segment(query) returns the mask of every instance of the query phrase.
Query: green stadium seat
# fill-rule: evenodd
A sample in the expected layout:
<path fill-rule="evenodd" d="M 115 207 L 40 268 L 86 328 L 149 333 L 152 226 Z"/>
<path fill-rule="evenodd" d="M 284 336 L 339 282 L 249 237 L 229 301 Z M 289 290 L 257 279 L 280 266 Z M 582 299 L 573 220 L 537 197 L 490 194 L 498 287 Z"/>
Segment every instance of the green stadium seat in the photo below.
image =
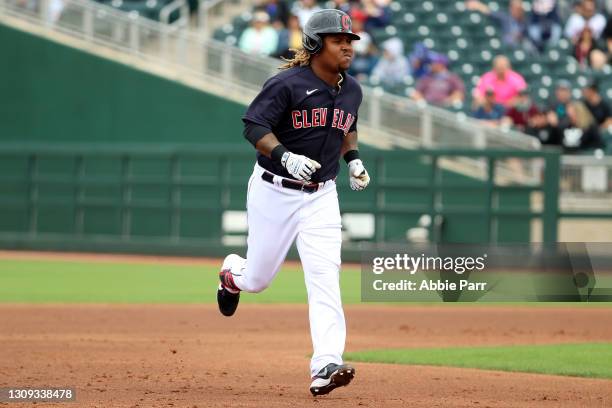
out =
<path fill-rule="evenodd" d="M 554 90 L 551 89 L 546 87 L 541 87 L 539 88 L 534 88 L 537 90 L 534 96 L 533 92 L 531 97 L 535 97 L 534 98 L 539 105 L 545 105 L 553 94 Z"/>
<path fill-rule="evenodd" d="M 461 73 L 467 76 L 469 75 L 470 76 L 475 73 L 475 68 L 473 64 L 469 63 L 466 62 L 461 65 Z"/>
<path fill-rule="evenodd" d="M 428 0 L 424 0 L 426 1 L 421 2 L 419 6 L 425 13 L 430 13 L 434 12 L 435 9 L 436 11 L 436 1 Z"/>
<path fill-rule="evenodd" d="M 450 25 L 452 21 L 448 14 L 444 12 L 438 12 L 435 16 L 435 21 L 437 25 L 441 26 L 445 26 Z"/>
<path fill-rule="evenodd" d="M 446 53 L 450 61 L 451 65 L 452 65 L 457 61 L 459 60 L 461 55 L 457 49 L 458 48 L 453 47 L 449 47 Z"/>
<path fill-rule="evenodd" d="M 237 32 L 233 24 L 225 24 L 225 25 L 215 31 L 213 35 L 213 38 L 220 41 L 225 41 L 226 38 L 231 35 L 235 35 Z"/>
<path fill-rule="evenodd" d="M 463 34 L 464 36 L 464 31 L 460 25 L 455 25 L 457 24 L 450 26 L 450 34 L 454 37 L 461 37 Z"/>
<path fill-rule="evenodd" d="M 459 51 L 461 52 L 465 52 L 465 51 L 468 47 L 470 44 L 470 43 L 467 39 L 462 37 L 458 37 L 455 42 L 457 49 L 461 50 Z"/>
<path fill-rule="evenodd" d="M 413 9 L 419 6 L 422 1 L 420 0 L 398 0 L 398 1 L 401 5 L 403 10 L 412 9 Z"/>
<path fill-rule="evenodd" d="M 159 20 L 159 14 L 162 8 L 169 3 L 169 0 L 133 0 L 129 1 L 119 0 L 103 1 L 102 3 L 122 11 L 154 20 Z M 176 13 L 170 20 L 172 22 L 178 18 L 178 13 Z"/>
<path fill-rule="evenodd" d="M 423 41 L 424 45 L 430 49 L 433 49 L 439 52 L 440 50 L 439 44 L 436 40 L 431 38 L 432 37 L 426 37 L 428 38 L 424 38 Z"/>
<path fill-rule="evenodd" d="M 507 53 L 507 50 L 505 50 L 502 43 L 499 39 L 494 37 L 495 38 L 490 38 L 487 44 L 488 48 L 493 52 L 496 54 L 501 53 Z"/>
<path fill-rule="evenodd" d="M 397 34 L 397 29 L 395 29 L 395 33 L 393 30 L 388 30 L 388 27 L 386 28 L 375 29 L 371 30 L 371 34 L 373 39 L 376 44 L 380 44 L 386 40 L 390 38 L 395 37 Z"/>
<path fill-rule="evenodd" d="M 482 31 L 484 25 L 488 25 L 489 21 L 487 17 L 477 12 L 464 12 L 458 22 L 463 26 L 469 29 Z"/>
<path fill-rule="evenodd" d="M 548 75 L 544 75 L 540 77 L 540 84 L 541 86 L 546 88 L 550 88 L 554 85 L 554 81 L 552 77 Z"/>
<path fill-rule="evenodd" d="M 393 24 L 397 26 L 400 30 L 411 30 L 417 23 L 420 17 L 419 15 L 412 12 L 408 12 L 400 14 L 393 18 Z"/>
<path fill-rule="evenodd" d="M 564 51 L 556 48 L 546 51 L 546 56 L 547 56 L 549 60 L 555 64 L 562 59 L 563 54 L 564 56 Z"/>
<path fill-rule="evenodd" d="M 397 15 L 401 12 L 403 8 L 401 3 L 397 1 L 394 1 L 390 3 L 389 8 L 391 9 L 392 13 L 392 17 Z"/>
<path fill-rule="evenodd" d="M 420 36 L 424 38 L 425 38 L 431 35 L 432 31 L 432 28 L 429 26 L 425 24 L 421 24 L 417 27 L 417 31 Z"/>

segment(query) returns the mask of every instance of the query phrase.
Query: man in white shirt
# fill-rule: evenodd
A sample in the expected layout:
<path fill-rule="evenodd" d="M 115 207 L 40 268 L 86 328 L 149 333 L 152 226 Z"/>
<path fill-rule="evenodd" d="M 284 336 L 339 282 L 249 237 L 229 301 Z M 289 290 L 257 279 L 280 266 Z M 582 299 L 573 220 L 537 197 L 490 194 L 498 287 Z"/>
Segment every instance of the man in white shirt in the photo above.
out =
<path fill-rule="evenodd" d="M 568 20 L 565 29 L 565 37 L 575 42 L 582 31 L 587 25 L 591 30 L 595 39 L 599 39 L 602 32 L 606 24 L 606 19 L 602 14 L 597 12 L 596 5 L 594 0 L 582 0 L 578 6 L 576 12 L 571 15 Z"/>
<path fill-rule="evenodd" d="M 251 27 L 247 28 L 242 34 L 239 43 L 239 48 L 243 51 L 251 54 L 270 55 L 277 51 L 278 43 L 278 33 L 269 23 L 269 15 L 263 11 L 258 11 L 254 13 Z"/>
<path fill-rule="evenodd" d="M 316 12 L 321 10 L 321 7 L 317 4 L 316 0 L 300 0 L 295 2 L 292 8 L 291 12 L 298 17 L 301 27 L 304 27 L 306 23 L 312 15 Z"/>

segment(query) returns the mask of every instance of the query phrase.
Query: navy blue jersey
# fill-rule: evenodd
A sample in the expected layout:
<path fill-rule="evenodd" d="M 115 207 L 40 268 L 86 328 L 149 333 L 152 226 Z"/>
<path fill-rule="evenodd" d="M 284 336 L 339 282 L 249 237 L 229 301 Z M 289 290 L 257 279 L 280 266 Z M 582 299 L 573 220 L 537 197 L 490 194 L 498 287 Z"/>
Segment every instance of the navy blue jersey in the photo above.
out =
<path fill-rule="evenodd" d="M 361 87 L 354 78 L 344 73 L 339 90 L 317 77 L 309 66 L 288 68 L 267 80 L 260 92 L 248 108 L 243 120 L 246 125 L 252 123 L 269 129 L 287 149 L 293 153 L 304 155 L 320 163 L 322 167 L 312 175 L 312 182 L 322 182 L 336 177 L 339 171 L 339 160 L 343 139 L 348 133 L 357 130 L 358 110 L 362 100 Z M 261 166 L 275 174 L 288 178 L 294 178 L 281 166 L 257 151 L 257 160 Z M 258 140 L 250 140 L 254 145 Z"/>

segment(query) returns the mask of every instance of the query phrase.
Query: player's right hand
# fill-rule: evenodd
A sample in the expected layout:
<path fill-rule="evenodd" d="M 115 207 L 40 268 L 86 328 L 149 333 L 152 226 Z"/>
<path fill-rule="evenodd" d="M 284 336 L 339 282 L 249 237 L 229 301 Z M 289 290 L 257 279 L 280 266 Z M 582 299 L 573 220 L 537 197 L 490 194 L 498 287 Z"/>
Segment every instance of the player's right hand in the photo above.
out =
<path fill-rule="evenodd" d="M 286 152 L 281 159 L 281 163 L 294 178 L 303 181 L 310 181 L 312 175 L 316 170 L 321 168 L 321 165 L 317 162 L 305 156 L 296 154 L 290 152 Z"/>

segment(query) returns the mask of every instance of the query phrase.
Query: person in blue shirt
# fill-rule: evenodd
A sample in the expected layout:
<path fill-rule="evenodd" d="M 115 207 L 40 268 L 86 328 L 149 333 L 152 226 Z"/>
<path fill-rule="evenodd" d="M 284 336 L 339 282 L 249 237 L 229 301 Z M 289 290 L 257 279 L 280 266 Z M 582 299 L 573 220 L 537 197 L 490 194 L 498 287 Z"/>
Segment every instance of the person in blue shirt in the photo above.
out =
<path fill-rule="evenodd" d="M 482 104 L 475 109 L 472 113 L 473 117 L 482 121 L 487 124 L 494 126 L 498 126 L 501 122 L 505 114 L 505 110 L 504 106 L 495 102 L 495 93 L 491 88 L 485 92 L 485 97 Z"/>

